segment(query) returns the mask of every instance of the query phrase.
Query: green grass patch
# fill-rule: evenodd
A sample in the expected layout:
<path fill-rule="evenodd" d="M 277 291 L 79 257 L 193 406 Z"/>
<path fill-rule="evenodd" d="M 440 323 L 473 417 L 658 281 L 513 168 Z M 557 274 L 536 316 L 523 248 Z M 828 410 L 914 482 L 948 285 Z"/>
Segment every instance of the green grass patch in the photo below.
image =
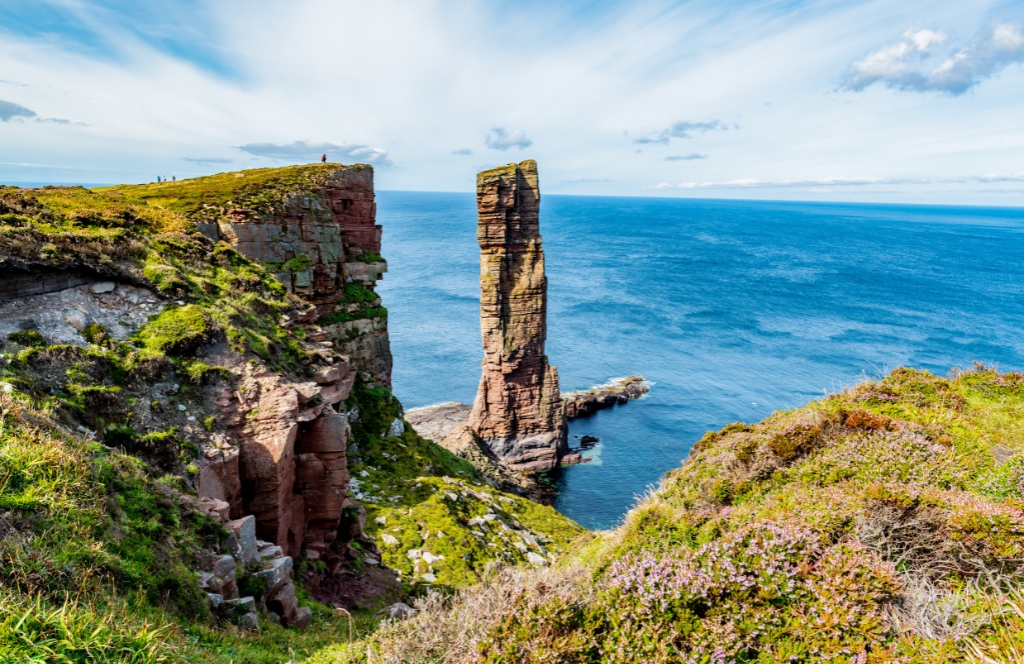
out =
<path fill-rule="evenodd" d="M 159 314 L 139 330 L 136 336 L 140 343 L 148 349 L 179 357 L 191 355 L 210 339 L 213 330 L 209 320 L 201 308 L 194 305 L 188 305 L 181 307 L 169 308 Z"/>

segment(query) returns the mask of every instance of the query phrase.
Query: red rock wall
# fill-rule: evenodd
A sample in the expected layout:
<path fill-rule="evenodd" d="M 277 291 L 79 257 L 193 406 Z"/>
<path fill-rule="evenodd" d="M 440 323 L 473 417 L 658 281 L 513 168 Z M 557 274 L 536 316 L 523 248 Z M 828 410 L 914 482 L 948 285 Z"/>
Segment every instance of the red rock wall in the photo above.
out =
<path fill-rule="evenodd" d="M 539 229 L 540 196 L 536 162 L 526 161 L 478 174 L 477 184 L 478 239 L 481 249 L 481 326 L 484 350 L 481 381 L 468 424 L 490 450 L 507 465 L 520 470 L 539 470 L 554 467 L 567 449 L 564 409 L 559 393 L 557 369 L 549 365 L 545 352 L 547 300 L 547 282 L 544 270 L 544 256 Z"/>
<path fill-rule="evenodd" d="M 346 508 L 359 512 L 359 505 L 347 497 L 349 479 L 346 452 L 350 431 L 346 417 L 338 412 L 338 405 L 348 397 L 358 371 L 366 371 L 379 383 L 390 388 L 391 358 L 385 317 L 341 323 L 356 329 L 335 331 L 353 348 L 334 347 L 349 356 L 349 360 L 319 371 L 311 383 L 290 383 L 275 373 L 249 374 L 234 391 L 225 391 L 217 401 L 228 436 L 239 448 L 211 452 L 203 462 L 198 483 L 200 496 L 229 503 L 231 516 L 255 515 L 257 536 L 281 546 L 287 555 L 298 556 L 304 546 L 311 556 L 319 557 L 339 535 L 343 541 L 360 535 L 358 526 L 341 519 Z M 248 258 L 282 266 L 287 260 L 304 257 L 311 263 L 308 270 L 276 275 L 293 292 L 318 307 L 307 322 L 338 310 L 346 281 L 360 281 L 371 288 L 387 267 L 382 261 L 360 261 L 363 252 L 381 252 L 381 227 L 376 224 L 372 167 L 329 167 L 325 187 L 315 195 L 295 195 L 272 218 L 258 218 L 251 210 L 233 209 L 218 224 L 202 224 L 200 230 L 211 238 L 227 241 Z M 321 342 L 328 335 L 313 330 Z"/>
<path fill-rule="evenodd" d="M 349 479 L 346 463 L 346 452 L 350 431 L 346 417 L 335 409 L 348 397 L 356 373 L 343 363 L 320 371 L 312 383 L 291 384 L 277 374 L 267 372 L 247 376 L 236 390 L 223 392 L 218 400 L 222 421 L 227 427 L 229 437 L 238 443 L 238 496 L 209 496 L 240 505 L 240 514 L 255 515 L 257 537 L 281 546 L 287 555 L 297 557 L 303 547 L 325 550 L 335 538 L 346 501 Z"/>

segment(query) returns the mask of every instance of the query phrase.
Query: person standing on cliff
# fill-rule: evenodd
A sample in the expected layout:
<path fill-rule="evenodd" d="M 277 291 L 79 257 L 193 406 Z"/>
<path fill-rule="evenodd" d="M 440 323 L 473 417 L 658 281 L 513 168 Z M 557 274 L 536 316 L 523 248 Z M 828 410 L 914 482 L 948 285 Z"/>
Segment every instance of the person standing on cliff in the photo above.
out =
<path fill-rule="evenodd" d="M 321 162 L 324 165 L 326 165 L 326 154 L 322 155 Z"/>

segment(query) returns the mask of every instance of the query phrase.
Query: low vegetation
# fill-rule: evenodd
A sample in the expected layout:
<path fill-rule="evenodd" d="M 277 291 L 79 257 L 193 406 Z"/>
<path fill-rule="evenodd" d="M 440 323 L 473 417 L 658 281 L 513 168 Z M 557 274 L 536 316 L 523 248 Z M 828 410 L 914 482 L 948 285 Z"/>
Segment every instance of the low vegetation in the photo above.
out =
<path fill-rule="evenodd" d="M 360 380 L 346 406 L 360 413 L 353 424 L 353 445 L 347 458 L 352 492 L 368 510 L 366 532 L 374 538 L 382 552 L 384 565 L 397 571 L 406 590 L 417 594 L 430 588 L 448 590 L 477 582 L 492 565 L 551 564 L 584 529 L 548 507 L 492 489 L 469 462 L 422 438 L 409 428 L 397 435 L 382 435 L 400 413 L 398 404 L 385 389 L 367 386 Z"/>
<path fill-rule="evenodd" d="M 580 540 L 553 571 L 497 575 L 448 599 L 435 594 L 420 602 L 421 614 L 410 621 L 387 626 L 361 645 L 328 648 L 310 660 L 318 663 L 394 661 L 475 662 L 875 662 L 1017 662 L 1024 635 L 1024 377 L 979 367 L 947 379 L 908 369 L 752 425 L 735 424 L 705 436 L 695 447 L 688 462 L 668 476 L 658 490 L 639 503 L 618 531 Z"/>
<path fill-rule="evenodd" d="M 4 340 L 0 363 L 0 661 L 83 662 L 351 663 L 356 662 L 674 662 L 694 664 L 793 662 L 989 664 L 1024 661 L 1024 376 L 979 366 L 944 379 L 908 368 L 755 424 L 732 424 L 697 441 L 689 460 L 632 510 L 621 528 L 609 533 L 588 533 L 550 508 L 495 490 L 474 466 L 401 426 L 401 406 L 391 393 L 361 374 L 343 407 L 353 425 L 348 460 L 352 494 L 367 508 L 366 528 L 382 555 L 356 542 L 355 575 L 376 561 L 398 572 L 404 594 L 418 598 L 419 615 L 403 622 L 383 621 L 375 605 L 342 612 L 299 595 L 313 610 L 312 626 L 303 632 L 281 628 L 266 618 L 255 635 L 216 621 L 197 583 L 198 558 L 225 545 L 225 529 L 200 511 L 189 481 L 197 471 L 195 434 L 219 433 L 216 414 L 204 408 L 214 387 L 233 375 L 200 349 L 229 346 L 250 364 L 302 378 L 314 349 L 294 319 L 306 306 L 271 275 L 308 271 L 308 260 L 262 265 L 197 232 L 196 227 L 231 214 L 266 215 L 315 190 L 328 170 L 318 166 L 259 170 L 187 181 L 92 191 L 70 187 L 28 191 L 0 187 L 0 263 L 44 270 L 81 270 L 156 289 L 166 301 L 130 339 L 118 341 L 98 323 L 82 328 L 84 346 L 53 346 L 36 330 L 17 331 Z M 319 321 L 328 324 L 386 316 L 378 296 L 360 284 L 348 284 L 339 310 Z M 318 572 L 316 559 L 300 562 L 297 573 Z M 382 262 L 380 255 L 365 251 L 360 261 Z"/>

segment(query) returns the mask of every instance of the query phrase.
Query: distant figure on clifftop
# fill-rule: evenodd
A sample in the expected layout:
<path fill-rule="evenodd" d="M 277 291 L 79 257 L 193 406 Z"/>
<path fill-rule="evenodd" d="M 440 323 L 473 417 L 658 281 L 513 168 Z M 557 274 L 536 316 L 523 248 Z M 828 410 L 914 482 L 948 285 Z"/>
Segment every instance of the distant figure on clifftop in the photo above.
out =
<path fill-rule="evenodd" d="M 322 164 L 326 165 L 326 155 L 324 154 L 321 158 L 321 162 Z"/>

